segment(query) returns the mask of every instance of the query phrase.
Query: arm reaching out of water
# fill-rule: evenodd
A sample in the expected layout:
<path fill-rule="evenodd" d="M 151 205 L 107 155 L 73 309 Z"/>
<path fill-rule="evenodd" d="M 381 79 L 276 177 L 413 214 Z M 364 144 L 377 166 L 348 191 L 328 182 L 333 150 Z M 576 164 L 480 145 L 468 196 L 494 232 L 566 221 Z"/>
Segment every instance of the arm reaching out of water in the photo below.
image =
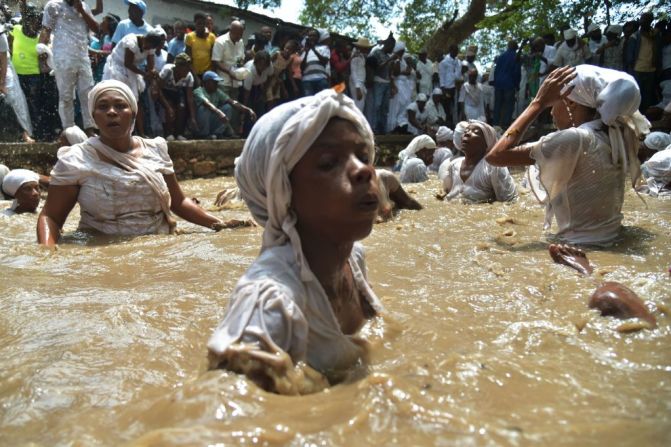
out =
<path fill-rule="evenodd" d="M 47 199 L 37 221 L 37 235 L 38 243 L 47 246 L 53 246 L 57 244 L 60 237 L 61 230 L 70 212 L 76 204 L 80 188 L 75 184 L 70 186 L 49 186 Z"/>

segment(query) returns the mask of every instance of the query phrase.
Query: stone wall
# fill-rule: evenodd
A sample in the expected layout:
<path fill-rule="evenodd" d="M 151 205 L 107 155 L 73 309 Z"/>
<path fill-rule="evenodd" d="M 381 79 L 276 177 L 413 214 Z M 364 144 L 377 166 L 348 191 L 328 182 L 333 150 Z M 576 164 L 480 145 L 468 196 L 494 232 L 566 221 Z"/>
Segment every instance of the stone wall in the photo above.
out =
<path fill-rule="evenodd" d="M 245 140 L 194 140 L 192 141 L 176 141 L 168 143 L 170 155 L 173 161 L 177 176 L 182 179 L 219 176 L 224 175 L 232 175 L 235 158 L 241 153 Z M 30 169 L 42 174 L 48 174 L 56 161 L 56 156 L 59 145 L 55 143 L 38 143 L 34 144 L 16 143 L 0 143 L 0 163 L 12 168 L 21 168 Z M 389 166 L 395 162 L 396 154 L 408 144 L 413 137 L 406 135 L 387 135 L 376 137 L 376 143 L 379 148 L 377 160 L 378 165 Z"/>

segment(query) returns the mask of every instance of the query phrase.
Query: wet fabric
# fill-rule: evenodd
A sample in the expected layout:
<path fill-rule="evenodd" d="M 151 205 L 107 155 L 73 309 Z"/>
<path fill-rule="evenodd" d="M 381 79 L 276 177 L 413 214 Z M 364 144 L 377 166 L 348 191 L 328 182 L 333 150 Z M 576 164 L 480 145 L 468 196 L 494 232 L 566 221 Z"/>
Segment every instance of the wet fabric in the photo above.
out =
<path fill-rule="evenodd" d="M 401 166 L 400 173 L 400 179 L 401 183 L 420 183 L 428 180 L 428 170 L 425 164 L 421 159 L 414 157 L 405 160 Z"/>
<path fill-rule="evenodd" d="M 0 33 L 0 53 L 5 52 L 8 58 L 7 65 L 5 84 L 7 92 L 5 99 L 12 109 L 21 128 L 30 135 L 33 135 L 33 130 L 27 102 L 19 82 L 19 79 L 10 60 L 9 53 L 9 48 L 6 36 Z"/>
<path fill-rule="evenodd" d="M 440 166 L 447 160 L 449 160 L 454 156 L 453 152 L 449 149 L 445 147 L 439 147 L 434 151 L 433 158 L 433 162 L 429 166 L 429 170 L 435 172 L 439 171 Z"/>
<path fill-rule="evenodd" d="M 507 168 L 492 166 L 483 158 L 475 167 L 465 182 L 461 179 L 460 170 L 465 158 L 460 157 L 451 161 L 443 169 L 444 162 L 440 169 L 444 171 L 443 188 L 447 193 L 446 200 L 460 198 L 466 202 L 478 203 L 485 202 L 502 201 L 502 202 L 514 200 L 517 195 L 515 183 Z"/>
<path fill-rule="evenodd" d="M 2 188 L 2 185 L 4 178 L 10 171 L 8 167 L 2 164 L 0 164 L 0 200 L 4 200 L 5 198 Z"/>
<path fill-rule="evenodd" d="M 305 260 L 296 226 L 296 217 L 291 210 L 291 189 L 289 174 L 318 137 L 332 117 L 341 117 L 353 123 L 368 145 L 370 160 L 374 157 L 373 134 L 364 117 L 350 98 L 329 89 L 317 94 L 278 106 L 259 119 L 252 131 L 236 164 L 235 175 L 242 197 L 256 221 L 264 228 L 261 254 L 239 281 L 230 299 L 226 315 L 208 342 L 209 355 L 221 363 L 233 345 L 237 343 L 254 343 L 256 352 L 287 352 L 294 362 L 304 361 L 322 373 L 351 366 L 362 354 L 362 347 L 341 331 L 326 294 Z M 363 249 L 355 243 L 349 262 L 358 291 L 378 313 L 382 310 L 381 304 L 366 282 Z"/>
<path fill-rule="evenodd" d="M 642 173 L 647 185 L 647 192 L 653 196 L 671 196 L 671 190 L 670 186 L 671 184 L 671 145 L 664 150 L 660 151 L 655 154 L 641 166 Z"/>
<path fill-rule="evenodd" d="M 394 76 L 394 84 L 396 88 L 396 94 L 390 100 L 387 121 L 387 130 L 392 131 L 398 126 L 403 126 L 408 124 L 406 108 L 412 103 L 412 99 L 416 84 L 414 76 L 403 74 L 408 68 L 408 64 L 404 58 L 401 58 L 399 62 L 401 74 Z M 397 41 L 397 46 L 400 44 Z"/>
<path fill-rule="evenodd" d="M 116 80 L 124 83 L 128 85 L 137 100 L 140 94 L 145 90 L 146 85 L 144 79 L 141 75 L 131 71 L 125 65 L 125 58 L 126 50 L 130 50 L 134 57 L 134 65 L 139 66 L 144 64 L 148 56 L 152 54 L 153 50 L 142 50 L 139 45 L 137 35 L 133 34 L 128 34 L 115 46 L 111 54 L 107 57 L 107 61 L 104 69 L 103 80 Z"/>
<path fill-rule="evenodd" d="M 69 5 L 63 0 L 51 0 L 46 5 L 44 9 L 42 24 L 43 26 L 52 30 L 53 36 L 53 53 L 54 59 L 59 66 L 68 65 L 66 66 L 77 65 L 90 64 L 88 56 L 88 35 L 89 29 L 83 17 L 76 11 L 74 7 Z M 91 13 L 89 6 L 85 2 L 81 2 L 83 7 L 87 13 Z"/>
<path fill-rule="evenodd" d="M 484 94 L 481 83 L 471 84 L 466 82 L 461 88 L 459 95 L 459 102 L 464 104 L 464 112 L 466 119 L 473 120 L 486 121 L 485 111 Z"/>

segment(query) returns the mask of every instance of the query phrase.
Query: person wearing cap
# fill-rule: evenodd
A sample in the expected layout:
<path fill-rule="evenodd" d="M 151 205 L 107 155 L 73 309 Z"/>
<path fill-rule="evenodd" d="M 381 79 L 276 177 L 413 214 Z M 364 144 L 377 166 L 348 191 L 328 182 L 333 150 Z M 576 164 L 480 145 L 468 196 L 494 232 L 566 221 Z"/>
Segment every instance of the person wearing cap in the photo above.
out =
<path fill-rule="evenodd" d="M 432 92 L 431 96 L 428 100 L 426 105 L 427 115 L 427 126 L 433 130 L 437 130 L 439 126 L 443 126 L 447 123 L 447 118 L 444 105 L 443 91 L 437 87 Z"/>
<path fill-rule="evenodd" d="M 125 36 L 129 34 L 146 35 L 153 27 L 143 19 L 146 12 L 147 7 L 144 0 L 124 0 L 124 4 L 128 5 L 128 19 L 121 20 L 118 24 L 112 38 L 113 45 L 117 45 Z"/>
<path fill-rule="evenodd" d="M 426 95 L 420 92 L 417 96 L 415 101 L 410 103 L 406 108 L 407 128 L 407 132 L 413 135 L 420 135 L 424 133 L 430 133 L 431 131 L 428 125 L 428 111 L 426 107 L 428 99 Z"/>
<path fill-rule="evenodd" d="M 325 30 L 321 30 L 311 29 L 308 34 L 303 53 L 301 66 L 302 70 L 302 85 L 304 96 L 310 96 L 315 94 L 322 90 L 329 88 L 330 69 L 330 61 L 331 53 L 328 45 L 330 41 L 330 33 Z"/>
<path fill-rule="evenodd" d="M 564 37 L 564 41 L 557 50 L 556 56 L 552 62 L 551 71 L 555 68 L 567 66 L 576 66 L 585 63 L 591 56 L 591 52 L 588 45 L 585 44 L 584 41 L 578 38 L 577 30 L 572 29 L 568 29 L 563 32 Z"/>
<path fill-rule="evenodd" d="M 389 103 L 388 119 L 386 128 L 389 132 L 393 132 L 397 127 L 402 127 L 407 125 L 407 117 L 406 108 L 412 101 L 416 87 L 416 81 L 414 75 L 413 61 L 405 56 L 405 42 L 397 41 L 394 48 L 394 60 L 391 64 L 390 71 L 390 75 L 392 82 L 391 97 Z"/>
<path fill-rule="evenodd" d="M 645 162 L 641 166 L 641 172 L 646 184 L 644 187 L 639 189 L 639 191 L 645 192 L 655 197 L 660 196 L 671 196 L 671 135 L 661 132 L 652 132 L 645 138 L 644 145 L 655 153 Z"/>
<path fill-rule="evenodd" d="M 62 127 L 67 128 L 75 124 L 75 113 L 74 109 L 75 89 L 80 102 L 83 125 L 86 130 L 92 132 L 94 125 L 93 120 L 88 111 L 87 96 L 94 83 L 88 49 L 88 31 L 99 32 L 99 24 L 94 18 L 88 5 L 80 0 L 51 0 L 45 5 L 42 23 L 43 27 L 40 37 L 40 43 L 48 46 L 51 42 L 51 34 L 54 34 L 52 52 L 53 50 L 54 74 L 58 90 L 59 110 Z"/>
<path fill-rule="evenodd" d="M 212 51 L 217 37 L 207 29 L 206 20 L 206 15 L 198 11 L 194 16 L 194 31 L 188 33 L 185 37 L 186 54 L 190 56 L 192 60 L 192 67 L 195 74 L 200 76 L 205 72 L 211 70 L 212 66 Z"/>
<path fill-rule="evenodd" d="M 476 64 L 475 65 L 475 61 L 477 54 L 478 47 L 475 45 L 470 45 L 467 49 L 465 56 L 465 61 L 467 65 L 469 70 L 474 69 L 478 70 L 478 68 Z M 480 78 L 477 79 L 480 80 Z"/>
<path fill-rule="evenodd" d="M 359 110 L 363 112 L 365 109 L 367 91 L 366 82 L 366 58 L 370 52 L 372 45 L 368 39 L 364 37 L 360 37 L 353 44 L 352 57 L 350 63 L 349 93 Z"/>
<path fill-rule="evenodd" d="M 427 58 L 427 50 L 423 47 L 418 53 L 418 58 L 415 69 L 416 70 L 417 86 L 417 92 L 426 94 L 427 96 L 432 94 L 433 88 L 434 62 Z"/>
<path fill-rule="evenodd" d="M 9 209 L 3 211 L 3 215 L 10 215 L 24 213 L 34 213 L 39 205 L 40 199 L 40 189 L 39 185 L 40 177 L 37 173 L 24 169 L 15 169 L 6 173 L 0 183 L 1 189 L 4 194 L 14 200 Z"/>
<path fill-rule="evenodd" d="M 232 108 L 235 108 L 241 113 L 249 115 L 251 121 L 256 121 L 256 115 L 252 110 L 227 96 L 218 86 L 222 79 L 214 71 L 208 71 L 203 74 L 203 81 L 201 86 L 193 91 L 196 108 L 196 117 L 197 125 L 196 136 L 214 139 L 226 137 L 232 137 L 236 134 L 231 127 L 228 116 L 230 115 Z"/>
<path fill-rule="evenodd" d="M 469 69 L 467 76 L 467 82 L 462 85 L 460 90 L 458 102 L 459 102 L 459 115 L 462 120 L 476 120 L 486 122 L 485 103 L 484 92 L 481 83 L 477 81 L 478 74 L 476 69 Z"/>
<path fill-rule="evenodd" d="M 622 26 L 618 25 L 609 25 L 605 31 L 605 36 L 606 42 L 596 50 L 599 60 L 599 65 L 603 67 L 618 70 L 622 70 L 624 66 L 623 61 L 624 41 L 620 37 L 622 30 Z"/>
<path fill-rule="evenodd" d="M 516 92 L 519 88 L 521 79 L 521 65 L 520 56 L 518 53 L 518 43 L 514 40 L 509 40 L 506 51 L 500 54 L 497 59 L 494 74 L 494 80 L 495 96 L 493 116 L 493 125 L 507 126 L 511 123 L 515 101 Z M 471 106 L 475 106 L 478 110 L 472 108 L 469 119 L 477 119 L 485 122 L 485 119 L 472 117 L 474 113 L 479 114 L 479 105 L 471 100 Z M 484 102 L 482 108 L 482 117 L 485 117 Z"/>
<path fill-rule="evenodd" d="M 191 72 L 191 61 L 188 55 L 180 52 L 174 59 L 174 64 L 167 63 L 159 73 L 157 98 L 165 110 L 163 128 L 167 141 L 177 140 L 185 140 L 184 133 L 187 121 L 193 130 L 197 128 L 195 103 L 193 94 L 194 78 Z"/>
<path fill-rule="evenodd" d="M 585 35 L 588 39 L 588 44 L 591 54 L 591 56 L 588 62 L 594 65 L 599 65 L 599 57 L 597 51 L 607 42 L 607 38 L 602 34 L 602 30 L 597 24 L 592 23 L 588 26 L 586 35 Z"/>

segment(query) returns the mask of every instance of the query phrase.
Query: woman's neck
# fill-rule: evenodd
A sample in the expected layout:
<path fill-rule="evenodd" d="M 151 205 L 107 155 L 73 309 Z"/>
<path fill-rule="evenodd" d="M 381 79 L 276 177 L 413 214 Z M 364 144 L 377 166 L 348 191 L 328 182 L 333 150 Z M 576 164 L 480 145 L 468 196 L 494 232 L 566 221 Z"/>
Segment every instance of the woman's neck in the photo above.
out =
<path fill-rule="evenodd" d="M 339 286 L 342 280 L 345 269 L 353 247 L 353 243 L 334 244 L 321 238 L 314 237 L 303 231 L 300 236 L 303 253 L 311 270 L 315 275 L 325 290 L 334 290 Z"/>
<path fill-rule="evenodd" d="M 131 135 L 115 138 L 111 138 L 100 135 L 99 139 L 106 145 L 110 147 L 118 152 L 125 153 L 130 151 L 133 147 L 133 140 Z"/>
<path fill-rule="evenodd" d="M 467 165 L 471 166 L 475 166 L 476 165 L 484 158 L 485 154 L 483 153 L 479 153 L 473 154 L 465 153 L 465 157 L 464 161 Z"/>

